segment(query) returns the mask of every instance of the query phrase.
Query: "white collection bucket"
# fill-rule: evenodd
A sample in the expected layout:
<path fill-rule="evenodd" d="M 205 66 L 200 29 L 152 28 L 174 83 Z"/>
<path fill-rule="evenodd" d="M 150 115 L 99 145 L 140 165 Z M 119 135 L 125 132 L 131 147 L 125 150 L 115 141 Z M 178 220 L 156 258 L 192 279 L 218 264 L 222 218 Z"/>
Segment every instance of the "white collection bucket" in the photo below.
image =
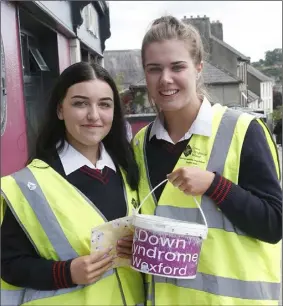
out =
<path fill-rule="evenodd" d="M 153 191 L 168 180 L 166 179 L 155 187 L 144 199 L 134 213 L 133 222 L 135 229 L 132 250 L 132 256 L 131 267 L 136 270 L 144 273 L 172 278 L 193 279 L 196 277 L 198 263 L 203 239 L 206 239 L 208 232 L 208 228 L 205 216 L 199 204 L 195 198 L 194 199 L 203 217 L 204 224 L 193 223 L 151 215 L 147 215 L 139 214 L 138 212 L 143 204 Z"/>

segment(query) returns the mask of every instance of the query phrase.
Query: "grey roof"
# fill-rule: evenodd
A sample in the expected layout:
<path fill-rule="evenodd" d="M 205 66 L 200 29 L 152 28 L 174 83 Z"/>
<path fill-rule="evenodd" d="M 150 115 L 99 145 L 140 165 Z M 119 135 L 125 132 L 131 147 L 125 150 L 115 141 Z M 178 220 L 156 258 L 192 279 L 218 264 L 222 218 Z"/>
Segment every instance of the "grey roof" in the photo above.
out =
<path fill-rule="evenodd" d="M 267 82 L 273 82 L 273 79 L 267 76 L 261 72 L 257 69 L 250 65 L 248 65 L 247 68 L 247 72 L 254 76 L 255 77 L 259 80 L 263 82 L 269 81 Z"/>
<path fill-rule="evenodd" d="M 144 78 L 144 74 L 142 65 L 141 60 L 141 51 L 137 49 L 131 50 L 114 50 L 104 52 L 104 65 L 106 69 L 114 79 L 119 75 L 119 74 L 123 76 L 123 88 L 129 88 L 130 85 L 138 82 Z"/>
<path fill-rule="evenodd" d="M 215 66 L 208 62 L 204 62 L 203 76 L 204 82 L 206 85 L 221 84 L 236 84 L 240 83 L 240 80 L 228 73 L 229 72 L 224 71 L 218 67 Z M 143 78 L 143 79 L 136 83 L 132 83 L 133 87 L 145 87 L 146 85 L 145 78 Z"/>
<path fill-rule="evenodd" d="M 143 69 L 141 61 L 141 52 L 137 49 L 132 50 L 126 50 L 104 51 L 104 63 L 105 67 L 109 72 L 114 79 L 120 74 L 123 75 L 123 82 L 122 86 L 124 89 L 128 88 L 132 85 L 136 87 L 142 87 L 146 86 L 145 82 Z M 217 84 L 225 84 L 240 83 L 239 79 L 221 68 L 214 65 L 208 62 L 204 62 L 204 68 L 203 73 L 204 83 L 208 85 Z"/>
<path fill-rule="evenodd" d="M 252 102 L 260 99 L 260 97 L 250 90 L 248 90 L 248 103 L 251 103 Z"/>
<path fill-rule="evenodd" d="M 239 79 L 228 72 L 217 66 L 213 65 L 210 63 L 205 61 L 204 64 L 203 74 L 204 82 L 206 85 L 213 84 L 225 84 L 238 83 L 242 82 Z"/>
<path fill-rule="evenodd" d="M 246 61 L 250 61 L 250 57 L 248 57 L 244 55 L 234 48 L 227 43 L 223 41 L 212 35 L 211 34 L 211 39 L 217 42 L 228 49 L 232 52 L 238 56 L 242 59 Z"/>
<path fill-rule="evenodd" d="M 258 109 L 254 109 L 247 107 L 242 107 L 238 105 L 234 105 L 232 106 L 228 106 L 229 108 L 234 109 L 241 112 L 247 113 L 257 118 L 266 118 L 266 116 L 262 111 Z"/>

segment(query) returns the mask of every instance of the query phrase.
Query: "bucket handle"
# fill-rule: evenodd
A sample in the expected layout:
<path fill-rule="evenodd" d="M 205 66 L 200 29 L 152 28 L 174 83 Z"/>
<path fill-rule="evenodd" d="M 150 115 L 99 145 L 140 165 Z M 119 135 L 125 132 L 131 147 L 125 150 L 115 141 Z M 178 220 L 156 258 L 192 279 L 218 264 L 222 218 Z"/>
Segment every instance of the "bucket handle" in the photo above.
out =
<path fill-rule="evenodd" d="M 151 194 L 159 187 L 163 184 L 167 182 L 169 180 L 167 179 L 166 179 L 160 183 L 152 189 L 148 195 L 144 198 L 139 206 L 135 211 L 135 214 L 138 214 L 138 212 L 141 208 L 144 203 Z M 192 196 L 194 200 L 194 201 L 199 209 L 201 213 L 204 223 L 206 227 L 207 229 L 208 227 L 207 223 L 206 218 L 200 205 L 197 200 L 194 196 Z"/>

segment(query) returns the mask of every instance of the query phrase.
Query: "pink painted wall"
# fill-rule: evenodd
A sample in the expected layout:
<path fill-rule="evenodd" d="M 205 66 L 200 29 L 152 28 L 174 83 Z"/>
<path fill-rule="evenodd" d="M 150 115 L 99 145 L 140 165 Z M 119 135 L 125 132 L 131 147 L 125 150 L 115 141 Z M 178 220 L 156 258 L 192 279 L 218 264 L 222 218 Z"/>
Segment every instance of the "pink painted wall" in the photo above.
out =
<path fill-rule="evenodd" d="M 140 120 L 142 121 L 131 123 L 131 124 L 133 136 L 135 136 L 139 130 L 143 128 L 144 127 L 150 123 L 148 121 L 144 121 Z"/>
<path fill-rule="evenodd" d="M 59 65 L 60 73 L 62 73 L 64 69 L 71 65 L 70 52 L 70 44 L 68 39 L 59 33 L 57 33 L 58 54 L 59 61 Z"/>
<path fill-rule="evenodd" d="M 5 57 L 6 75 L 7 97 L 7 120 L 6 129 L 1 139 L 1 176 L 10 174 L 24 167 L 28 157 L 26 120 L 25 117 L 25 109 L 23 91 L 23 85 L 21 61 L 19 30 L 19 25 L 17 19 L 16 4 L 6 1 L 1 1 L 1 33 L 4 47 Z"/>

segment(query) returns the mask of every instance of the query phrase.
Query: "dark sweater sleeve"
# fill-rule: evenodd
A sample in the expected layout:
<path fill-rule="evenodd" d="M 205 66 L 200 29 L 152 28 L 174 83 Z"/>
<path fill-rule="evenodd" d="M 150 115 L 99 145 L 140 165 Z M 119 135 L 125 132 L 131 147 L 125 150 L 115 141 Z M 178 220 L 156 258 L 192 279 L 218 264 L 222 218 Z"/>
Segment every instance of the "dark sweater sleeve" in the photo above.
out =
<path fill-rule="evenodd" d="M 16 286 L 35 289 L 36 290 L 53 290 L 70 287 L 74 286 L 71 279 L 70 270 L 70 266 L 71 260 L 67 261 L 57 261 L 47 260 L 40 257 L 32 244 L 8 207 L 7 206 L 1 229 L 1 278 L 8 283 Z"/>
<path fill-rule="evenodd" d="M 260 124 L 255 120 L 251 122 L 244 140 L 241 156 L 238 185 L 234 184 L 217 173 L 212 184 L 205 194 L 211 197 L 226 216 L 234 225 L 247 234 L 252 237 L 270 243 L 278 243 L 282 238 L 282 192 L 269 146 L 263 130 Z"/>

